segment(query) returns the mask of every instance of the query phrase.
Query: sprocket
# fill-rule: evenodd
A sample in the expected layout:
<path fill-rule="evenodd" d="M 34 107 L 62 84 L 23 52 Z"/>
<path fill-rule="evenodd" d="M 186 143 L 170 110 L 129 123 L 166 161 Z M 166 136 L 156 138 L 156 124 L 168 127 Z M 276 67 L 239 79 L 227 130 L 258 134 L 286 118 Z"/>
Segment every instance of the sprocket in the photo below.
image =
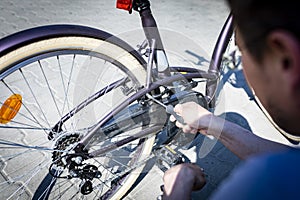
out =
<path fill-rule="evenodd" d="M 72 133 L 70 134 L 66 134 L 60 137 L 56 142 L 52 156 L 52 160 L 54 165 L 58 167 L 65 167 L 66 165 L 64 161 L 63 163 L 63 159 L 65 152 L 65 151 L 70 150 L 74 147 L 74 144 L 78 144 L 77 143 L 80 139 L 80 134 L 76 133 Z"/>

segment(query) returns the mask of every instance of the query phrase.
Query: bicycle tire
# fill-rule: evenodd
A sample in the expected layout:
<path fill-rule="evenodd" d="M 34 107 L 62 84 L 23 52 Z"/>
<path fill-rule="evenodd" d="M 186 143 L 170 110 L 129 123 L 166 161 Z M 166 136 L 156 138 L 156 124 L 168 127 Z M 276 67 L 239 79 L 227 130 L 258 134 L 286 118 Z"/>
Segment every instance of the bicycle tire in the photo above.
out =
<path fill-rule="evenodd" d="M 2 179 L 1 183 L 1 199 L 17 198 L 30 199 L 34 193 L 34 198 L 38 198 L 37 191 L 44 193 L 43 199 L 48 198 L 75 198 L 66 192 L 72 187 L 81 198 L 89 198 L 80 193 L 77 185 L 72 182 L 68 183 L 70 188 L 62 188 L 63 193 L 55 193 L 59 190 L 54 190 L 53 185 L 45 185 L 51 174 L 45 172 L 50 164 L 49 160 L 54 159 L 54 152 L 65 152 L 71 147 L 70 143 L 77 142 L 81 133 L 92 127 L 90 117 L 95 124 L 103 115 L 91 117 L 95 113 L 79 111 L 74 116 L 81 115 L 75 121 L 69 120 L 63 128 L 64 130 L 50 140 L 44 140 L 55 123 L 58 123 L 61 118 L 67 114 L 82 101 L 78 96 L 80 95 L 86 98 L 101 88 L 95 80 L 108 81 L 104 85 L 110 84 L 113 80 L 105 80 L 107 74 L 113 73 L 102 69 L 102 79 L 95 75 L 95 69 L 100 69 L 98 61 L 104 61 L 103 65 L 110 65 L 114 67 L 118 76 L 129 78 L 133 85 L 129 89 L 124 86 L 123 91 L 119 88 L 114 88 L 114 93 L 109 95 L 110 101 L 106 106 L 111 105 L 113 109 L 121 99 L 121 94 L 135 92 L 146 79 L 145 61 L 135 50 L 122 40 L 106 32 L 88 27 L 73 25 L 50 25 L 26 30 L 0 40 L 0 86 L 2 93 L 0 97 L 1 108 L 5 111 L 5 101 L 10 100 L 8 96 L 20 93 L 22 97 L 21 107 L 14 118 L 8 119 L 4 124 L 0 124 L 1 168 L 0 174 Z M 121 187 L 110 188 L 107 197 L 113 199 L 119 199 L 123 197 L 137 179 L 144 166 L 140 166 L 125 177 Z M 145 156 L 150 154 L 155 137 L 153 136 L 135 145 L 141 145 L 141 151 L 130 162 L 139 162 Z M 92 72 L 85 73 L 88 69 L 84 68 L 92 59 L 96 59 L 97 65 Z M 103 106 L 99 108 L 100 104 L 96 98 L 92 108 L 103 111 Z M 85 58 L 78 66 L 74 64 L 77 57 Z M 52 183 L 59 186 L 59 178 L 52 177 Z M 91 195 L 101 198 L 100 193 L 92 191 Z M 63 101 L 61 105 L 57 105 L 56 99 Z M 62 64 L 66 64 L 67 68 L 62 71 Z M 50 75 L 49 81 L 45 78 L 46 74 Z M 87 122 L 82 120 L 83 116 L 87 117 Z M 67 105 L 72 100 L 74 105 Z M 71 58 L 75 59 L 71 62 L 67 62 Z M 28 157 L 33 158 L 27 163 Z M 42 143 L 37 136 L 42 137 Z M 60 84 L 53 84 L 56 80 Z M 92 104 L 85 107 L 91 108 Z M 84 93 L 86 89 L 91 91 Z M 35 69 L 40 71 L 30 71 Z M 94 84 L 91 89 L 90 84 Z M 64 93 L 61 97 L 60 92 Z"/>

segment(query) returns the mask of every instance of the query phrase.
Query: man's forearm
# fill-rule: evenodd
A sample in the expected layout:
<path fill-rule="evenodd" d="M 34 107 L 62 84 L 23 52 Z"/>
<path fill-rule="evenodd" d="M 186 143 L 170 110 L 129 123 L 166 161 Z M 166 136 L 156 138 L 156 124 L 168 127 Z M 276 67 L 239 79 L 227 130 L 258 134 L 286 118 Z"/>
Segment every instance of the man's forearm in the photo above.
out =
<path fill-rule="evenodd" d="M 265 153 L 277 151 L 282 151 L 291 148 L 285 145 L 279 143 L 264 139 L 243 128 L 238 125 L 218 117 L 216 117 L 212 122 L 209 129 L 208 128 L 207 134 L 211 135 L 219 139 L 219 141 L 223 143 L 226 147 L 241 159 L 245 159 L 250 156 Z"/>

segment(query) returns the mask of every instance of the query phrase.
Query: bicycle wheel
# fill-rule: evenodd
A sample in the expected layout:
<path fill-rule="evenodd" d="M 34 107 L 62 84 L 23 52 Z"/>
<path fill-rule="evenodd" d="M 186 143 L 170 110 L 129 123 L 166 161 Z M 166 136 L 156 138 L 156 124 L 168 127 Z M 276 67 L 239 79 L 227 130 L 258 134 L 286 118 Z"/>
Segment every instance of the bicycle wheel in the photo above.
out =
<path fill-rule="evenodd" d="M 87 27 L 68 25 L 57 25 L 36 28 L 13 35 L 0 41 L 0 103 L 1 107 L 0 114 L 0 167 L 1 188 L 0 193 L 1 199 L 70 199 L 105 198 L 120 199 L 130 189 L 142 170 L 142 161 L 150 154 L 155 137 L 149 137 L 143 140 L 138 140 L 101 157 L 96 157 L 81 165 L 82 176 L 78 178 L 71 178 L 65 175 L 70 173 L 62 159 L 72 148 L 76 142 L 91 129 L 96 123 L 121 102 L 137 90 L 146 79 L 146 75 L 144 67 L 145 61 L 129 45 L 117 38 L 105 32 Z M 101 142 L 107 144 L 117 140 L 122 134 Z M 54 125 L 61 124 L 58 130 L 54 130 Z M 109 90 L 107 85 L 113 85 Z"/>

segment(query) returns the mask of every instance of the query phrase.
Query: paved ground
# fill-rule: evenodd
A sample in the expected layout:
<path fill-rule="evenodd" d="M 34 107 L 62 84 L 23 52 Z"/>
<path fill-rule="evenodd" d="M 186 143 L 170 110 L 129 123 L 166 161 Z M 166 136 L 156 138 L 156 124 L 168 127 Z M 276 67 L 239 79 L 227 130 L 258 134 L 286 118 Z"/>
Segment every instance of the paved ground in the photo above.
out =
<path fill-rule="evenodd" d="M 143 37 L 140 28 L 139 16 L 135 13 L 130 16 L 127 12 L 115 9 L 115 0 L 59 0 L 55 1 L 47 0 L 29 0 L 25 1 L 17 0 L 0 0 L 0 38 L 21 30 L 41 25 L 62 23 L 65 24 L 79 24 L 98 28 L 117 35 L 125 40 L 133 46 L 141 42 Z M 185 1 L 177 0 L 172 1 L 162 0 L 153 0 L 152 3 L 153 12 L 162 31 L 163 39 L 170 58 L 171 65 L 182 64 L 191 64 L 196 66 L 209 60 L 213 47 L 220 29 L 228 14 L 228 10 L 223 0 L 189 0 Z M 218 107 L 217 114 L 224 115 L 229 119 L 251 130 L 256 134 L 272 140 L 288 144 L 286 140 L 273 128 L 252 100 L 247 87 L 242 72 L 241 68 L 225 73 L 224 78 L 224 85 L 221 94 L 220 102 Z M 196 162 L 204 168 L 207 174 L 208 179 L 208 183 L 203 190 L 193 195 L 193 199 L 207 199 L 211 193 L 240 161 L 240 160 L 214 139 L 200 138 L 196 146 L 188 151 L 184 151 L 192 161 Z M 162 183 L 162 173 L 158 168 L 154 167 L 142 182 L 125 199 L 155 199 L 160 192 L 159 187 Z"/>

